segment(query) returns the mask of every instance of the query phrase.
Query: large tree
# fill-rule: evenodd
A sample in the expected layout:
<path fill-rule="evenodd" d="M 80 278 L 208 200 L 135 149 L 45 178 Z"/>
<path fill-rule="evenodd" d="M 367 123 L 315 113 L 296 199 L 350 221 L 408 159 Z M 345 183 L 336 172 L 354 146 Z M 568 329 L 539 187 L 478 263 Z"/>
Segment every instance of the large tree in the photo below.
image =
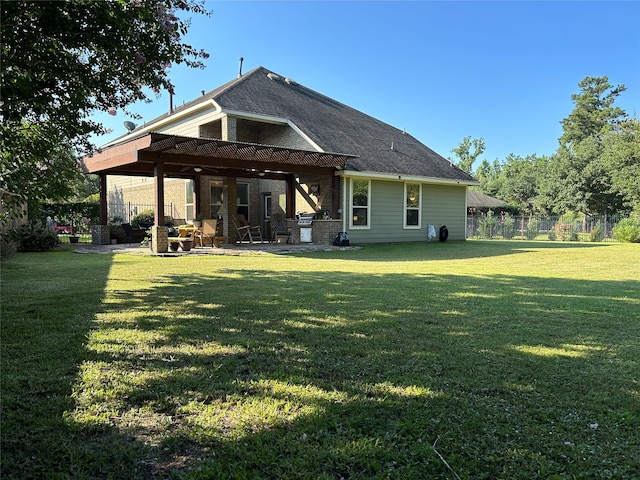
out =
<path fill-rule="evenodd" d="M 610 185 L 612 193 L 618 193 L 622 198 L 625 206 L 640 214 L 640 119 L 632 118 L 620 123 L 616 128 L 605 135 L 602 140 L 602 152 L 600 158 L 601 168 L 606 169 L 610 175 Z"/>
<path fill-rule="evenodd" d="M 474 163 L 477 159 L 485 150 L 485 142 L 483 138 L 473 139 L 469 136 L 465 136 L 458 146 L 451 151 L 457 158 L 456 165 L 464 171 L 471 174 Z"/>
<path fill-rule="evenodd" d="M 609 82 L 607 76 L 597 77 L 588 76 L 578 83 L 581 92 L 570 95 L 574 105 L 574 110 L 565 118 L 561 122 L 563 129 L 563 135 L 559 138 L 560 145 L 569 148 L 592 136 L 601 136 L 612 128 L 619 122 L 627 116 L 624 110 L 614 104 L 617 97 L 626 90 L 625 85 L 612 86 Z"/>
<path fill-rule="evenodd" d="M 202 0 L 73 0 L 69 1 L 0 1 L 0 56 L 2 61 L 0 103 L 2 150 L 0 154 L 0 187 L 22 195 L 21 199 L 31 203 L 59 199 L 69 192 L 57 181 L 60 175 L 75 175 L 67 157 L 71 148 L 77 153 L 89 153 L 94 147 L 89 140 L 90 135 L 106 133 L 105 127 L 91 118 L 91 113 L 105 111 L 114 114 L 120 109 L 135 117 L 126 108 L 136 101 L 150 101 L 148 96 L 163 89 L 172 90 L 168 69 L 173 64 L 184 64 L 196 68 L 202 67 L 207 54 L 181 41 L 189 26 L 189 20 L 179 17 L 188 13 L 207 14 Z"/>
<path fill-rule="evenodd" d="M 559 148 L 551 160 L 554 164 L 550 170 L 556 177 L 549 179 L 548 185 L 551 190 L 550 196 L 555 197 L 554 208 L 556 214 L 572 211 L 588 214 L 600 214 L 616 212 L 622 207 L 622 197 L 611 188 L 611 171 L 605 167 L 601 160 L 603 138 L 621 122 L 627 118 L 624 110 L 614 104 L 617 97 L 627 88 L 623 85 L 612 86 L 604 75 L 603 77 L 587 77 L 579 83 L 580 92 L 571 96 L 574 103 L 574 109 L 562 122 L 563 134 L 559 139 Z"/>

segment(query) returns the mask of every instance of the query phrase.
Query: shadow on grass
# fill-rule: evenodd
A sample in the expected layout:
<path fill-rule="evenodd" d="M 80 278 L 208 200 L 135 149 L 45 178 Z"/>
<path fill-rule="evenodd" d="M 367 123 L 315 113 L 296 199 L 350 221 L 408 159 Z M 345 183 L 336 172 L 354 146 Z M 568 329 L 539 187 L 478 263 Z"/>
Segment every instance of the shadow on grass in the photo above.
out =
<path fill-rule="evenodd" d="M 135 465 L 123 463 L 123 456 L 147 456 L 145 445 L 128 441 L 117 428 L 107 425 L 98 425 L 88 428 L 76 428 L 65 416 L 74 409 L 73 389 L 78 378 L 80 365 L 87 361 L 86 341 L 104 297 L 113 257 L 105 255 L 78 256 L 65 248 L 55 252 L 22 254 L 2 263 L 2 326 L 1 333 L 2 405 L 1 450 L 3 479 L 106 478 L 135 478 Z"/>
<path fill-rule="evenodd" d="M 594 282 L 493 275 L 483 278 L 448 275 L 366 275 L 331 272 L 276 272 L 229 270 L 210 276 L 168 276 L 144 296 L 122 294 L 116 309 L 136 312 L 133 320 L 101 322 L 104 336 L 93 343 L 94 363 L 118 366 L 122 385 L 117 407 L 122 418 L 131 412 L 148 412 L 148 417 L 121 424 L 121 431 L 155 447 L 155 460 L 146 460 L 149 470 L 137 472 L 152 477 L 176 471 L 199 478 L 308 478 L 445 478 L 450 474 L 432 448 L 434 441 L 463 478 L 544 478 L 554 474 L 577 474 L 613 458 L 620 472 L 637 472 L 638 463 L 625 465 L 625 452 L 640 446 L 633 433 L 640 419 L 637 398 L 637 323 L 629 322 L 629 315 L 637 315 L 639 282 Z M 606 440 L 597 441 L 589 424 L 607 424 Z M 123 342 L 126 331 L 142 335 Z M 90 392 L 98 387 L 90 382 L 81 387 Z M 571 448 L 566 441 L 590 452 Z"/>
<path fill-rule="evenodd" d="M 594 243 L 556 242 L 512 240 L 471 240 L 467 241 L 436 242 L 419 244 L 414 243 L 394 244 L 371 244 L 362 246 L 362 250 L 323 252 L 305 252 L 289 254 L 292 256 L 331 259 L 340 259 L 381 262 L 388 261 L 443 260 L 451 260 L 474 259 L 518 254 L 526 251 L 542 249 L 585 249 L 612 246 L 616 244 Z"/>
<path fill-rule="evenodd" d="M 462 478 L 546 478 L 611 468 L 616 478 L 633 477 L 640 467 L 629 452 L 638 451 L 640 419 L 637 386 L 640 282 L 594 282 L 530 277 L 390 274 L 372 275 L 338 272 L 273 272 L 227 269 L 208 274 L 169 275 L 156 279 L 153 289 L 102 293 L 110 262 L 94 262 L 95 292 L 85 298 L 87 313 L 61 326 L 61 337 L 70 336 L 70 343 L 49 342 L 46 330 L 37 334 L 40 345 L 71 352 L 59 370 L 45 375 L 61 381 L 59 399 L 42 412 L 34 403 L 33 418 L 11 443 L 11 470 L 6 478 L 32 477 L 125 478 L 451 478 L 434 446 Z M 41 416 L 56 417 L 57 435 L 40 430 Z M 20 407 L 17 394 L 8 409 Z M 19 346 L 28 357 L 30 343 Z M 36 307 L 39 313 L 51 306 L 45 303 Z"/>

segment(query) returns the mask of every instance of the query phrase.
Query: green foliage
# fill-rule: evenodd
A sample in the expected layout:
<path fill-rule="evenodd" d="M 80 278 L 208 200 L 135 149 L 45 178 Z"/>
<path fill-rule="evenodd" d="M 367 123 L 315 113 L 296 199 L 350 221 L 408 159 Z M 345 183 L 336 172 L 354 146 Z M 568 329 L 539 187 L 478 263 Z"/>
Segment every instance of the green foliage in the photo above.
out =
<path fill-rule="evenodd" d="M 150 224 L 154 223 L 154 210 L 149 209 L 139 213 L 132 218 L 132 226 L 138 228 L 141 223 L 146 224 Z"/>
<path fill-rule="evenodd" d="M 604 230 L 602 224 L 598 221 L 592 228 L 590 234 L 589 233 L 589 238 L 591 242 L 601 242 L 604 238 Z"/>
<path fill-rule="evenodd" d="M 41 221 L 32 221 L 16 228 L 12 234 L 13 238 L 17 244 L 18 251 L 29 252 L 44 251 L 51 250 L 59 245 L 59 239 L 57 233 L 51 228 L 47 226 Z"/>
<path fill-rule="evenodd" d="M 540 225 L 538 221 L 534 218 L 531 218 L 528 222 L 526 227 L 525 230 L 525 235 L 527 240 L 533 240 L 538 236 Z"/>
<path fill-rule="evenodd" d="M 462 140 L 458 146 L 451 151 L 457 158 L 459 160 L 455 163 L 460 169 L 468 173 L 472 172 L 473 164 L 476 160 L 485 150 L 486 146 L 483 138 L 472 139 L 469 135 Z"/>
<path fill-rule="evenodd" d="M 627 89 L 624 85 L 612 86 L 609 82 L 607 76 L 597 77 L 588 76 L 579 82 L 580 93 L 570 95 L 575 106 L 573 111 L 561 122 L 563 127 L 563 134 L 560 139 L 561 145 L 574 146 L 591 137 L 599 137 L 608 131 L 626 115 L 620 107 L 614 106 L 615 99 Z"/>
<path fill-rule="evenodd" d="M 567 211 L 577 211 L 584 214 L 597 215 L 624 213 L 634 209 L 640 209 L 640 122 L 636 119 L 629 119 L 624 111 L 615 105 L 615 101 L 626 89 L 623 84 L 616 87 L 609 84 L 607 77 L 587 77 L 579 83 L 580 92 L 571 96 L 575 108 L 562 122 L 563 130 L 558 150 L 550 158 L 531 155 L 524 158 L 512 154 L 502 161 L 496 159 L 492 164 L 483 159 L 475 173 L 481 184 L 482 191 L 519 207 L 522 214 L 562 214 Z M 470 143 L 468 136 L 459 148 L 463 152 L 468 151 Z"/>
<path fill-rule="evenodd" d="M 621 242 L 627 242 L 636 243 L 640 242 L 640 218 L 629 217 L 618 222 L 614 227 L 612 232 L 615 239 Z"/>
<path fill-rule="evenodd" d="M 4 235 L 0 235 L 0 260 L 4 260 L 14 256 L 17 251 L 17 245 L 11 234 L 6 234 Z"/>
<path fill-rule="evenodd" d="M 42 207 L 42 212 L 39 216 L 45 217 L 49 216 L 61 224 L 71 226 L 74 233 L 79 232 L 86 232 L 90 231 L 90 226 L 97 223 L 99 218 L 99 205 L 97 201 L 82 201 L 80 202 L 70 202 L 46 204 Z"/>
<path fill-rule="evenodd" d="M 611 190 L 618 193 L 623 199 L 625 206 L 640 213 L 640 119 L 632 118 L 620 123 L 616 128 L 610 131 L 603 137 L 601 161 L 603 166 L 610 174 L 610 180 Z"/>
<path fill-rule="evenodd" d="M 566 223 L 562 221 L 558 221 L 554 226 L 552 231 L 553 233 L 552 235 L 550 231 L 549 240 L 568 241 L 577 241 L 579 232 L 575 224 L 571 223 Z"/>
<path fill-rule="evenodd" d="M 504 215 L 502 226 L 502 234 L 504 239 L 510 239 L 514 237 L 515 233 L 515 221 L 513 217 L 508 213 Z"/>
<path fill-rule="evenodd" d="M 491 239 L 496 233 L 496 228 L 498 224 L 498 219 L 494 215 L 493 210 L 488 210 L 487 215 L 478 221 L 478 229 L 481 237 Z"/>
<path fill-rule="evenodd" d="M 30 218 L 39 215 L 38 208 L 42 203 L 74 198 L 83 198 L 96 191 L 96 179 L 86 179 L 76 160 L 78 152 L 95 150 L 89 137 L 107 133 L 104 126 L 92 119 L 92 112 L 103 111 L 116 115 L 118 110 L 133 117 L 138 115 L 127 110 L 128 106 L 138 101 L 147 101 L 162 89 L 172 90 L 167 69 L 173 64 L 183 64 L 200 69 L 208 55 L 181 41 L 188 31 L 189 19 L 177 13 L 208 14 L 201 0 L 127 0 L 77 1 L 62 2 L 44 1 L 0 1 L 0 44 L 2 99 L 0 130 L 2 145 L 0 156 L 0 188 L 19 195 L 9 199 L 8 211 L 18 216 L 22 211 L 20 205 L 27 203 Z M 2 215 L 0 227 L 7 225 L 12 215 Z"/>
<path fill-rule="evenodd" d="M 189 26 L 189 19 L 179 13 L 208 14 L 203 2 L 190 0 L 164 0 L 126 1 L 106 0 L 86 2 L 0 2 L 2 24 L 0 48 L 3 65 L 1 81 L 3 88 L 3 122 L 8 130 L 24 124 L 38 125 L 55 123 L 59 139 L 66 139 L 88 150 L 93 148 L 89 141 L 89 135 L 106 133 L 104 127 L 90 118 L 93 111 L 115 112 L 139 101 L 147 101 L 152 91 L 172 90 L 168 69 L 174 63 L 202 69 L 206 53 L 182 42 Z M 8 151 L 15 151 L 10 143 Z"/>

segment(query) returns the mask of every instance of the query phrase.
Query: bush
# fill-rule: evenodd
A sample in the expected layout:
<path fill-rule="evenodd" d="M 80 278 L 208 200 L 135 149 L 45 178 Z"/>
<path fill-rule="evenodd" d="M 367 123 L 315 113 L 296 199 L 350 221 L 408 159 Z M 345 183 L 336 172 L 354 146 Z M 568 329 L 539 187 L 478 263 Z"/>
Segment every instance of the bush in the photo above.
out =
<path fill-rule="evenodd" d="M 621 242 L 634 243 L 640 242 L 640 218 L 627 218 L 622 220 L 614 227 L 612 232 L 615 239 Z"/>
<path fill-rule="evenodd" d="M 591 242 L 599 242 L 603 241 L 604 237 L 604 231 L 601 222 L 598 221 L 592 228 L 589 237 Z"/>
<path fill-rule="evenodd" d="M 498 221 L 493 215 L 493 211 L 489 210 L 486 215 L 483 219 L 479 220 L 478 225 L 478 229 L 481 237 L 490 239 L 493 238 Z"/>
<path fill-rule="evenodd" d="M 42 251 L 51 250 L 59 245 L 59 239 L 57 234 L 53 228 L 46 226 L 43 222 L 37 221 L 32 221 L 15 229 L 12 236 L 16 243 L 18 251 Z"/>
<path fill-rule="evenodd" d="M 515 234 L 515 222 L 513 217 L 508 213 L 504 217 L 502 233 L 504 239 L 512 239 Z"/>
<path fill-rule="evenodd" d="M 154 210 L 150 209 L 151 210 L 146 210 L 134 216 L 132 220 L 132 226 L 138 228 L 140 224 L 147 225 L 152 225 L 154 222 Z"/>
<path fill-rule="evenodd" d="M 17 250 L 17 246 L 14 240 L 10 236 L 6 235 L 0 235 L 0 259 L 4 260 L 11 257 L 15 254 Z"/>
<path fill-rule="evenodd" d="M 529 240 L 534 240 L 538 236 L 539 228 L 539 223 L 536 219 L 531 219 L 528 223 L 525 230 L 525 235 L 528 241 Z"/>

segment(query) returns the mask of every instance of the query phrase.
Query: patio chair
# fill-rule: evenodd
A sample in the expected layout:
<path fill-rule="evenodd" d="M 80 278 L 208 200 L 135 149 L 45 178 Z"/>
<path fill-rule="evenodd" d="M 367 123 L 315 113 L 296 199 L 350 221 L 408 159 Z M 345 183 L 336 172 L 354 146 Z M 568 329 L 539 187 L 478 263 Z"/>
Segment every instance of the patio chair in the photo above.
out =
<path fill-rule="evenodd" d="M 275 243 L 279 243 L 279 239 L 284 238 L 286 243 L 292 243 L 292 234 L 291 230 L 288 226 L 283 216 L 279 214 L 273 214 L 271 218 L 271 241 Z"/>
<path fill-rule="evenodd" d="M 262 235 L 260 226 L 253 226 L 249 224 L 243 214 L 236 214 L 232 216 L 232 220 L 238 234 L 238 243 L 241 243 L 244 239 L 248 237 L 250 243 L 253 244 L 254 242 L 253 235 L 257 234 L 262 243 Z"/>
<path fill-rule="evenodd" d="M 203 219 L 201 228 L 195 230 L 195 246 L 199 246 L 203 247 L 209 242 L 213 248 L 214 244 L 214 239 L 216 235 L 217 223 L 217 219 Z"/>

